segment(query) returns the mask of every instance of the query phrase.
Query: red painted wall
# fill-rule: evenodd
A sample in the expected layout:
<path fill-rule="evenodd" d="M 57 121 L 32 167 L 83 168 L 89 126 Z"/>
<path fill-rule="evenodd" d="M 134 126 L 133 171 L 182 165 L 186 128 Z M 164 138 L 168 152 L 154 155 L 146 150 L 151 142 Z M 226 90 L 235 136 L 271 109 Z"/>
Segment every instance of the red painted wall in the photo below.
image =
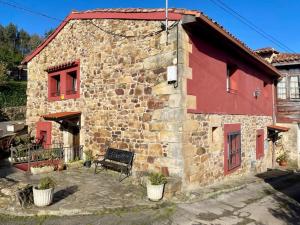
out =
<path fill-rule="evenodd" d="M 210 41 L 202 39 L 201 40 L 197 37 L 190 36 L 190 40 L 192 44 L 192 52 L 189 57 L 190 66 L 192 69 L 192 79 L 187 81 L 187 90 L 188 94 L 197 96 L 197 110 L 188 110 L 189 112 L 198 113 L 238 114 L 245 115 L 272 115 L 272 80 L 263 71 L 256 69 L 254 65 L 247 63 L 246 59 L 236 56 L 231 51 L 223 49 Z M 226 83 L 227 63 L 234 64 L 238 67 L 236 72 L 238 89 L 237 93 L 228 93 L 226 89 Z M 257 98 L 253 97 L 253 93 L 257 88 L 261 89 L 261 95 Z"/>

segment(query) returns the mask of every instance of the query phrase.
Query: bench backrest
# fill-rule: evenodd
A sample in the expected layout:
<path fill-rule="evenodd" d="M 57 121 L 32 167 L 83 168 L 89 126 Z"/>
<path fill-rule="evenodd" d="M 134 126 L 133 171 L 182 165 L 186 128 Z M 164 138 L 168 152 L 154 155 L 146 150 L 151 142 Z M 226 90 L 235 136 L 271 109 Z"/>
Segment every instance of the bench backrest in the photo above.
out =
<path fill-rule="evenodd" d="M 112 148 L 108 148 L 105 155 L 105 158 L 109 160 L 120 162 L 126 164 L 130 164 L 132 163 L 133 155 L 134 157 L 134 152 L 133 152 L 122 150 Z"/>

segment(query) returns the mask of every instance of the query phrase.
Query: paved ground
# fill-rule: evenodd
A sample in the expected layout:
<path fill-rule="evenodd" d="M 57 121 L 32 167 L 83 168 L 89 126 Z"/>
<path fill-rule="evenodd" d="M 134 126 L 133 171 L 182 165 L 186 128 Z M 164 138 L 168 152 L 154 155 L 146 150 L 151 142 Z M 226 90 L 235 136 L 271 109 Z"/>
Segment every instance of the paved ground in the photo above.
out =
<path fill-rule="evenodd" d="M 28 175 L 15 171 L 4 178 L 0 179 L 0 213 L 15 215 L 40 215 L 44 214 L 57 215 L 71 215 L 78 214 L 103 213 L 110 209 L 139 208 L 148 208 L 155 207 L 156 203 L 151 202 L 146 198 L 145 189 L 141 186 L 133 183 L 134 180 L 131 177 L 126 179 L 120 183 L 118 180 L 118 174 L 114 172 L 104 172 L 93 175 L 93 169 L 80 168 L 78 169 L 71 169 L 63 171 L 54 172 L 47 174 L 55 179 L 57 186 L 55 189 L 53 204 L 47 207 L 43 208 L 32 206 L 23 209 L 15 202 L 15 191 L 19 186 L 23 186 L 27 183 L 34 185 L 36 185 L 41 177 L 46 175 Z"/>
<path fill-rule="evenodd" d="M 222 194 L 216 197 L 200 201 L 196 201 L 192 203 L 178 204 L 175 214 L 171 216 L 169 221 L 162 224 L 197 225 L 195 224 L 204 225 L 231 225 L 235 224 L 240 225 L 249 224 L 247 225 L 264 224 L 268 225 L 293 224 L 300 224 L 300 175 L 296 174 L 297 175 L 289 175 L 282 177 L 279 179 L 267 179 L 266 182 L 259 182 L 252 183 L 241 189 L 228 193 Z"/>
<path fill-rule="evenodd" d="M 132 184 L 130 180 L 120 184 L 114 174 L 99 174 L 95 177 L 90 170 L 71 170 L 61 173 L 53 173 L 59 184 L 54 204 L 48 207 L 41 209 L 34 207 L 24 210 L 17 208 L 4 207 L 9 205 L 9 201 L 0 206 L 1 213 L 0 224 L 19 225 L 55 225 L 67 225 L 134 224 L 173 225 L 254 225 L 267 224 L 265 225 L 300 224 L 300 175 L 296 173 L 283 173 L 279 171 L 260 175 L 261 178 L 253 177 L 248 177 L 199 190 L 188 195 L 173 200 L 178 203 L 164 202 L 160 204 L 152 203 L 146 200 L 144 189 Z M 59 214 L 75 214 L 71 216 L 39 216 L 27 217 L 3 216 L 11 210 L 24 213 L 23 215 L 52 213 Z M 16 179 L 25 178 L 18 173 L 12 173 L 8 177 Z M 36 182 L 37 177 L 27 177 L 27 181 Z M 89 215 L 76 215 L 79 213 L 94 213 Z"/>

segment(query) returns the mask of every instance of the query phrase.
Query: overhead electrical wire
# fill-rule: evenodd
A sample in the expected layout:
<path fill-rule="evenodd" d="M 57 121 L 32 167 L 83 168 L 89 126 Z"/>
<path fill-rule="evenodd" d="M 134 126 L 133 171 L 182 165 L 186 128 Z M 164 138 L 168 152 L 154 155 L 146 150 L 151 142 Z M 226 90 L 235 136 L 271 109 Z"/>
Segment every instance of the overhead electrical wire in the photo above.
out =
<path fill-rule="evenodd" d="M 210 0 L 211 2 L 231 15 L 247 26 L 254 31 L 259 34 L 266 39 L 270 41 L 274 44 L 281 49 L 289 52 L 296 53 L 295 51 L 294 51 L 283 43 L 271 35 L 267 33 L 239 13 L 238 12 L 227 5 L 222 1 L 220 0 Z"/>
<path fill-rule="evenodd" d="M 162 29 L 142 35 L 125 35 L 120 33 L 116 33 L 112 31 L 110 31 L 104 28 L 99 25 L 95 24 L 92 20 L 85 20 L 92 25 L 96 27 L 102 31 L 108 34 L 116 37 L 125 38 L 142 38 L 154 36 L 159 34 L 163 32 L 165 30 L 163 29 Z M 37 11 L 21 6 L 14 2 L 0 0 L 0 4 L 1 4 L 20 10 L 33 14 L 44 17 L 48 19 L 49 19 L 61 22 L 68 22 L 65 20 L 63 20 Z M 173 29 L 177 24 L 178 26 L 178 22 L 176 22 L 174 23 L 167 28 L 169 29 Z"/>

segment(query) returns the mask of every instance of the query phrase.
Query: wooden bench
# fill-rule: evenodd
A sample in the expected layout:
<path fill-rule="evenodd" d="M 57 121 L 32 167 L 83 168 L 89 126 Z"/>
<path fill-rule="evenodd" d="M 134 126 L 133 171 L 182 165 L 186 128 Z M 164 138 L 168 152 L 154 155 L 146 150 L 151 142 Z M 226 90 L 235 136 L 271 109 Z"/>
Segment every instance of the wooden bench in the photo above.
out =
<path fill-rule="evenodd" d="M 95 165 L 95 169 L 94 174 L 98 173 L 97 172 L 97 167 L 99 166 L 103 167 L 102 168 L 101 172 L 104 168 L 105 170 L 109 169 L 120 172 L 119 180 L 120 182 L 127 177 L 131 175 L 132 164 L 134 155 L 134 152 L 133 152 L 122 150 L 112 148 L 108 148 L 102 160 L 94 160 Z M 126 176 L 122 178 L 122 175 Z"/>

